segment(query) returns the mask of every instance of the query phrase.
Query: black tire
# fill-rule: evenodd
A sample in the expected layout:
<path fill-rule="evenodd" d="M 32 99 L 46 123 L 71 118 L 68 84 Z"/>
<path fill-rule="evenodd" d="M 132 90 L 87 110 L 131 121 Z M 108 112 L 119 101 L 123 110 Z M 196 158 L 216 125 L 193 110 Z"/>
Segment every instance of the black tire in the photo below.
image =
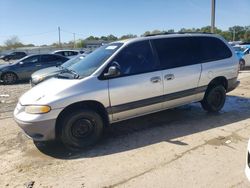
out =
<path fill-rule="evenodd" d="M 9 59 L 7 58 L 2 59 L 5 61 L 9 61 Z"/>
<path fill-rule="evenodd" d="M 220 111 L 223 107 L 225 103 L 226 96 L 226 92 L 225 88 L 221 85 L 217 85 L 219 86 L 215 86 L 210 88 L 209 87 L 205 94 L 204 98 L 201 102 L 203 109 L 209 112 L 216 112 Z"/>
<path fill-rule="evenodd" d="M 11 72 L 6 72 L 8 73 L 4 73 L 2 76 L 2 80 L 4 84 L 12 84 L 16 83 L 18 79 L 17 75 Z"/>
<path fill-rule="evenodd" d="M 88 147 L 93 145 L 101 138 L 103 131 L 103 129 L 104 125 L 103 120 L 100 115 L 96 112 L 92 110 L 82 109 L 84 110 L 79 110 L 73 111 L 69 113 L 62 119 L 61 124 L 62 122 L 61 130 L 60 139 L 65 146 L 70 149 L 80 149 Z"/>
<path fill-rule="evenodd" d="M 244 59 L 241 59 L 239 62 L 240 70 L 244 70 L 245 68 L 245 63 Z"/>

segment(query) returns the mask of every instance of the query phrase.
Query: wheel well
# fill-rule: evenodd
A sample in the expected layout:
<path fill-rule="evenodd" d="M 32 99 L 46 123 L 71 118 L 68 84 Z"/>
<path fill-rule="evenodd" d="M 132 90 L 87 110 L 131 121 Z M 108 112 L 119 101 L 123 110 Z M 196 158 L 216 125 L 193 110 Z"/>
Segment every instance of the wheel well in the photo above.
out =
<path fill-rule="evenodd" d="M 102 118 L 104 122 L 104 126 L 108 126 L 109 124 L 109 119 L 108 114 L 104 106 L 100 102 L 94 101 L 83 101 L 81 102 L 74 103 L 64 108 L 62 112 L 58 115 L 56 122 L 56 136 L 57 138 L 60 133 L 62 124 L 61 123 L 62 118 L 69 112 L 70 112 L 77 109 L 85 109 L 83 108 L 91 109 L 97 112 Z"/>
<path fill-rule="evenodd" d="M 212 87 L 220 85 L 222 85 L 225 89 L 226 91 L 228 88 L 228 82 L 226 78 L 222 76 L 214 78 L 210 83 L 209 82 L 208 89 L 210 89 Z"/>
<path fill-rule="evenodd" d="M 15 75 L 17 79 L 19 79 L 16 73 L 11 71 L 6 71 L 8 72 L 3 72 L 1 76 L 1 79 L 3 79 L 3 76 L 8 73 L 11 73 Z"/>

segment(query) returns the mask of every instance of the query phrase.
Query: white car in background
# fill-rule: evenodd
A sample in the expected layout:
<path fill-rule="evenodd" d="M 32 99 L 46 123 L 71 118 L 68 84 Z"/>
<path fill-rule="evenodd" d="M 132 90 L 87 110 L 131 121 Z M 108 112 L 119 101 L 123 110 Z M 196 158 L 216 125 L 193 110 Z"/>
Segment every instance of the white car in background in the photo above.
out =
<path fill-rule="evenodd" d="M 67 57 L 68 58 L 72 58 L 77 56 L 78 55 L 83 53 L 83 51 L 73 50 L 57 50 L 52 53 L 54 54 L 61 55 Z"/>

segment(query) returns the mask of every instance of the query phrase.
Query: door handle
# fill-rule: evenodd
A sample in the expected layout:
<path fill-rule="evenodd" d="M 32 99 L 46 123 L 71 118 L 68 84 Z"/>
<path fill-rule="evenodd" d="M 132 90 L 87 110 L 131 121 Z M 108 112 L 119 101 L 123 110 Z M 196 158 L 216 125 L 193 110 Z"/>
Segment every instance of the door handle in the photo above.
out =
<path fill-rule="evenodd" d="M 175 78 L 174 74 L 168 74 L 164 76 L 165 80 L 173 80 Z"/>
<path fill-rule="evenodd" d="M 37 67 L 40 67 L 42 65 L 40 64 L 36 64 Z"/>
<path fill-rule="evenodd" d="M 157 83 L 161 81 L 161 78 L 157 76 L 158 77 L 153 77 L 149 80 L 153 83 Z"/>

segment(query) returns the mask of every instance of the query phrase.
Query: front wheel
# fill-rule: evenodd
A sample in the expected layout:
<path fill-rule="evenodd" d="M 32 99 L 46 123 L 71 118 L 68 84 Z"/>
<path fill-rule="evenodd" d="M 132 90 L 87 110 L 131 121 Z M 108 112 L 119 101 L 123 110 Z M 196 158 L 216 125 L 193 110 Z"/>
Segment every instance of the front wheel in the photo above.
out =
<path fill-rule="evenodd" d="M 207 90 L 205 94 L 204 98 L 201 102 L 203 109 L 209 112 L 216 112 L 220 111 L 223 107 L 225 103 L 226 96 L 226 92 L 225 88 L 221 85 L 217 86 L 215 86 Z"/>
<path fill-rule="evenodd" d="M 17 77 L 14 73 L 8 72 L 9 73 L 4 73 L 2 77 L 3 83 L 6 84 L 12 84 L 16 83 L 17 79 Z"/>
<path fill-rule="evenodd" d="M 62 128 L 60 138 L 63 144 L 67 147 L 71 149 L 74 148 L 74 149 L 78 149 L 85 148 L 94 144 L 99 140 L 102 135 L 104 126 L 103 121 L 101 117 L 97 112 L 90 110 L 85 109 L 83 110 L 79 110 L 73 111 L 67 114 L 62 120 Z"/>

